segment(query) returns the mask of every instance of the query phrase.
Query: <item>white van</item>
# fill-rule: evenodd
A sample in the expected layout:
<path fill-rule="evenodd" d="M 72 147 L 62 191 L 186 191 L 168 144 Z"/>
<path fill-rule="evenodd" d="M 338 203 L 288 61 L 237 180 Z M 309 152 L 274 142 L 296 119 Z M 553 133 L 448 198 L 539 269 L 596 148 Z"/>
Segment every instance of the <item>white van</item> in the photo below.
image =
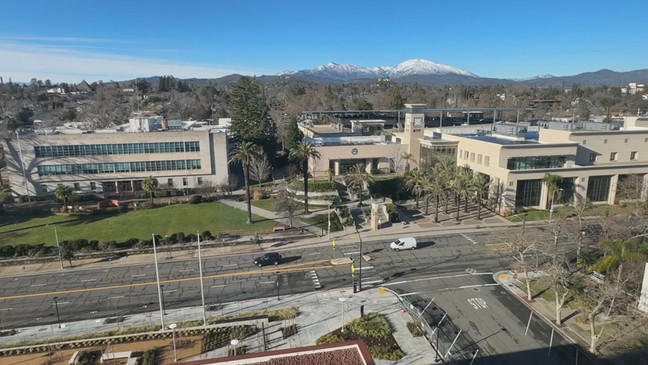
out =
<path fill-rule="evenodd" d="M 409 249 L 416 249 L 417 247 L 417 242 L 415 238 L 413 237 L 407 237 L 403 238 L 400 238 L 390 244 L 390 248 L 393 250 L 397 251 Z"/>

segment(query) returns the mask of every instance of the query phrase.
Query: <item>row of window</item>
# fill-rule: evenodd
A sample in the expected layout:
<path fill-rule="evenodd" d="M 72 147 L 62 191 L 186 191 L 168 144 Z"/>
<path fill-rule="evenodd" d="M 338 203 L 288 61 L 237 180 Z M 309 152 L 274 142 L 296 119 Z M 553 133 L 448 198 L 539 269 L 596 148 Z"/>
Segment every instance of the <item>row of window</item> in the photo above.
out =
<path fill-rule="evenodd" d="M 490 156 L 486 155 L 478 154 L 464 150 L 459 150 L 459 158 L 463 158 L 464 160 L 468 160 L 471 162 L 476 162 L 481 165 L 482 163 L 485 167 L 490 165 Z"/>
<path fill-rule="evenodd" d="M 36 158 L 53 157 L 85 156 L 94 155 L 109 155 L 132 154 L 157 153 L 186 152 L 193 152 L 200 151 L 200 145 L 198 141 L 188 141 L 184 142 L 166 142 L 144 143 L 101 144 L 66 145 L 34 146 Z"/>
<path fill-rule="evenodd" d="M 517 157 L 509 158 L 507 164 L 507 169 L 512 170 L 546 169 L 547 168 L 562 168 L 564 165 L 566 160 L 565 156 L 531 156 L 527 157 Z"/>
<path fill-rule="evenodd" d="M 126 162 L 104 163 L 60 164 L 62 165 L 44 165 L 38 166 L 38 172 L 39 176 L 63 175 L 76 175 L 117 173 L 160 171 L 201 169 L 201 161 L 198 159 L 191 160 L 173 160 L 151 161 Z"/>
<path fill-rule="evenodd" d="M 587 144 L 587 140 L 583 139 L 585 140 L 582 140 L 582 145 L 586 145 Z M 629 142 L 628 138 L 624 138 L 624 143 L 628 143 Z M 645 137 L 644 140 L 645 143 L 648 143 L 648 137 Z M 603 142 L 605 144 L 607 144 L 608 140 L 609 139 L 604 139 Z M 634 142 L 636 142 L 635 140 Z"/>

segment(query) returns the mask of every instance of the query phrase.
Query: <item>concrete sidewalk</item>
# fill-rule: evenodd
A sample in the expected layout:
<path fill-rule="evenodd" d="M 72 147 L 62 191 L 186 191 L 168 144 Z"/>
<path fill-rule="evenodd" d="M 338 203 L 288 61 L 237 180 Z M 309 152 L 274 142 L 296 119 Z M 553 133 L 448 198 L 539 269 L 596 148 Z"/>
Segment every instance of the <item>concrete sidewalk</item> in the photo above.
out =
<path fill-rule="evenodd" d="M 251 208 L 253 214 L 269 219 L 277 221 L 290 227 L 290 219 L 284 214 L 279 214 L 276 212 L 260 208 L 252 205 Z M 320 230 L 318 227 L 314 227 L 304 222 L 298 218 L 297 213 L 293 218 L 293 226 L 306 230 L 313 234 L 318 235 L 320 234 Z M 247 204 L 245 201 L 241 201 L 229 199 L 221 199 L 219 202 L 234 208 L 247 212 Z"/>
<path fill-rule="evenodd" d="M 394 295 L 373 289 L 354 294 L 351 288 L 346 288 L 301 294 L 250 300 L 223 304 L 218 310 L 206 312 L 208 316 L 230 315 L 247 312 L 296 307 L 299 311 L 298 318 L 269 323 L 265 329 L 267 337 L 266 345 L 268 350 L 314 345 L 319 337 L 340 327 L 341 325 L 359 317 L 361 304 L 365 306 L 365 312 L 378 312 L 384 314 L 392 326 L 394 337 L 407 356 L 397 362 L 377 360 L 376 364 L 428 364 L 433 351 L 429 343 L 422 337 L 412 337 L 406 326 L 407 321 L 411 320 L 408 314 L 400 311 L 400 304 Z M 49 342 L 53 339 L 74 335 L 87 334 L 114 329 L 156 324 L 160 324 L 160 315 L 158 311 L 125 316 L 124 322 L 108 324 L 103 320 L 89 320 L 65 323 L 60 328 L 55 324 L 17 329 L 18 334 L 0 337 L 0 346 L 5 347 L 10 344 L 20 341 L 32 341 Z M 189 320 L 202 319 L 201 307 L 189 307 L 180 309 L 166 310 L 165 324 Z M 247 347 L 248 352 L 257 352 L 264 351 L 263 335 L 254 335 L 240 342 Z M 297 325 L 298 333 L 283 340 L 281 328 L 293 324 Z M 216 356 L 227 356 L 228 347 L 224 347 L 196 357 L 194 359 Z"/>

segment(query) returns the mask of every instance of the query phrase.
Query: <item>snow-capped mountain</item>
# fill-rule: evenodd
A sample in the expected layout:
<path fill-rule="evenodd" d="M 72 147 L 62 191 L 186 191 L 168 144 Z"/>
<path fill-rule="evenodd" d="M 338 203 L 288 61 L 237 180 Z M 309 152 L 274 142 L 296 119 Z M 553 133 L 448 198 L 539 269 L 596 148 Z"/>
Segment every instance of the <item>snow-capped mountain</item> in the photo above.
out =
<path fill-rule="evenodd" d="M 370 68 L 348 64 L 338 64 L 333 62 L 310 69 L 293 72 L 286 72 L 281 74 L 281 76 L 291 76 L 299 78 L 322 80 L 343 81 L 352 81 L 385 78 L 396 79 L 416 75 L 455 75 L 469 77 L 478 77 L 477 75 L 462 69 L 453 66 L 436 63 L 425 59 L 411 59 L 405 61 L 394 67 L 390 66 L 382 66 Z"/>

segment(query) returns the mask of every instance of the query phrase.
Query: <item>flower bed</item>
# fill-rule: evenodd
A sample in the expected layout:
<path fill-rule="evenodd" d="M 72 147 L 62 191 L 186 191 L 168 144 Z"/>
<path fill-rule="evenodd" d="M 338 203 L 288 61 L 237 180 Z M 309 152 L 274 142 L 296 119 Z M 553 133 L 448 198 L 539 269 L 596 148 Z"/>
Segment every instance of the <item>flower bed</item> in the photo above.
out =
<path fill-rule="evenodd" d="M 364 316 L 346 324 L 344 333 L 340 328 L 323 336 L 317 340 L 317 345 L 356 340 L 362 340 L 368 347 L 373 357 L 380 359 L 391 360 L 399 360 L 405 355 L 396 342 L 392 335 L 391 327 L 383 315 L 376 313 L 368 313 Z"/>

